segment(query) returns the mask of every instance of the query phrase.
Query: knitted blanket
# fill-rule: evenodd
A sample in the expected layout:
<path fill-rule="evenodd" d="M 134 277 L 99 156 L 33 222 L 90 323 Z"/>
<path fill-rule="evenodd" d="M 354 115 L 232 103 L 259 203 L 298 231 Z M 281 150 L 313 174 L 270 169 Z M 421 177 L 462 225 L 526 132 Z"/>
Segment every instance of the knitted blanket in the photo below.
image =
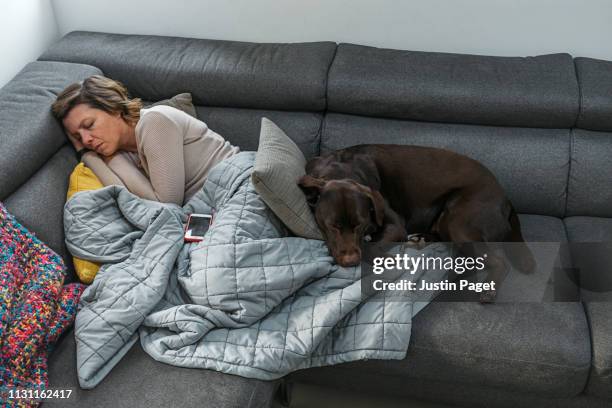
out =
<path fill-rule="evenodd" d="M 47 368 L 47 357 L 62 332 L 73 323 L 79 299 L 85 286 L 79 283 L 64 285 L 65 269 L 61 258 L 19 223 L 0 202 L 0 401 L 2 406 L 35 406 L 39 404 L 36 400 L 14 399 L 16 390 L 44 390 L 48 387 Z"/>

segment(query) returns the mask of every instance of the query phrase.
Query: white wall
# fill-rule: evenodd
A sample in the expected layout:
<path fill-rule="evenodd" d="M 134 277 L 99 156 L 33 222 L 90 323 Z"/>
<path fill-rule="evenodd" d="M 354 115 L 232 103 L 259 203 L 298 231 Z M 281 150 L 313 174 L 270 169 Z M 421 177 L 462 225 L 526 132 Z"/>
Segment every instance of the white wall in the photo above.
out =
<path fill-rule="evenodd" d="M 36 60 L 41 53 L 53 42 L 59 39 L 59 33 L 51 3 L 51 0 L 2 0 L 0 4 L 0 88 L 4 85 L 29 62 Z"/>
<path fill-rule="evenodd" d="M 82 0 L 53 0 L 61 35 L 73 30 L 85 30 L 124 33 L 152 34 L 264 42 L 291 42 L 328 40 L 402 49 L 500 55 L 520 56 L 569 51 L 573 56 L 586 56 L 612 60 L 612 0 L 317 0 L 106 0 L 102 1 Z"/>
<path fill-rule="evenodd" d="M 498 55 L 532 55 L 557 52 L 568 52 L 575 56 L 585 56 L 612 60 L 612 0 L 307 0 L 2 0 L 0 4 L 0 86 L 4 85 L 27 63 L 34 60 L 59 36 L 74 30 L 151 34 L 264 42 L 291 42 L 328 40 L 402 49 Z"/>

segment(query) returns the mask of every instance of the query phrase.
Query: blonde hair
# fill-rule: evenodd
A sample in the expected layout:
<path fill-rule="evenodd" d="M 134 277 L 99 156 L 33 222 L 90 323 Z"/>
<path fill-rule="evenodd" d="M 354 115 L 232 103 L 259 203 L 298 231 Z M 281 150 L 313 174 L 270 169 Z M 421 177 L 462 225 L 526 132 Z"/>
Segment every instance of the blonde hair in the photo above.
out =
<path fill-rule="evenodd" d="M 93 75 L 82 81 L 74 83 L 65 88 L 57 97 L 51 108 L 54 116 L 61 122 L 68 114 L 73 107 L 83 103 L 88 105 L 93 108 L 99 109 L 111 114 L 119 113 L 124 120 L 130 124 L 135 124 L 140 119 L 140 110 L 142 107 L 142 101 L 138 98 L 130 99 L 126 88 L 122 83 L 100 75 Z"/>

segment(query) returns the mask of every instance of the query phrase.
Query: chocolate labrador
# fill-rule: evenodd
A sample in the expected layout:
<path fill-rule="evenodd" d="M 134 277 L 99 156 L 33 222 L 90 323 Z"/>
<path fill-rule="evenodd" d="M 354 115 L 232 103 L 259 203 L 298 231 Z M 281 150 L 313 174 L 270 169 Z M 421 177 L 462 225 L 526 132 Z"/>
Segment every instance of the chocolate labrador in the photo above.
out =
<path fill-rule="evenodd" d="M 514 208 L 493 174 L 482 164 L 465 156 L 443 149 L 403 145 L 367 144 L 342 149 L 311 159 L 306 166 L 306 173 L 298 182 L 314 211 L 315 217 L 333 257 L 341 266 L 354 266 L 361 262 L 361 247 L 364 237 L 370 236 L 373 242 L 406 242 L 408 234 L 418 233 L 424 239 L 456 243 L 465 256 L 476 257 L 488 252 L 487 242 L 506 242 L 523 243 L 519 220 Z M 523 272 L 529 272 L 535 267 L 533 257 L 525 244 L 506 251 L 512 263 Z M 497 282 L 506 267 L 499 256 L 489 254 L 487 262 L 488 278 Z M 493 300 L 495 293 L 489 292 L 480 297 L 484 301 Z"/>

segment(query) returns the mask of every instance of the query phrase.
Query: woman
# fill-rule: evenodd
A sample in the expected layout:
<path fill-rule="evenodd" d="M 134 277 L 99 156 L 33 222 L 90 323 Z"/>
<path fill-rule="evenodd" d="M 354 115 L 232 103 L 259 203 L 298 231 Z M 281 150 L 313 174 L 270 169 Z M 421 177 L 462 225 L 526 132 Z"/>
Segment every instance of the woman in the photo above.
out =
<path fill-rule="evenodd" d="M 210 169 L 222 160 L 239 152 L 239 149 L 208 128 L 206 124 L 175 108 L 162 105 L 143 109 L 141 99 L 129 99 L 127 90 L 121 83 L 102 76 L 95 75 L 69 86 L 59 94 L 52 106 L 52 113 L 62 124 L 70 140 L 79 153 L 89 149 L 101 156 L 102 160 L 92 153 L 88 153 L 82 158 L 105 185 L 122 184 L 135 194 L 143 198 L 182 205 L 192 197 L 202 186 Z"/>

